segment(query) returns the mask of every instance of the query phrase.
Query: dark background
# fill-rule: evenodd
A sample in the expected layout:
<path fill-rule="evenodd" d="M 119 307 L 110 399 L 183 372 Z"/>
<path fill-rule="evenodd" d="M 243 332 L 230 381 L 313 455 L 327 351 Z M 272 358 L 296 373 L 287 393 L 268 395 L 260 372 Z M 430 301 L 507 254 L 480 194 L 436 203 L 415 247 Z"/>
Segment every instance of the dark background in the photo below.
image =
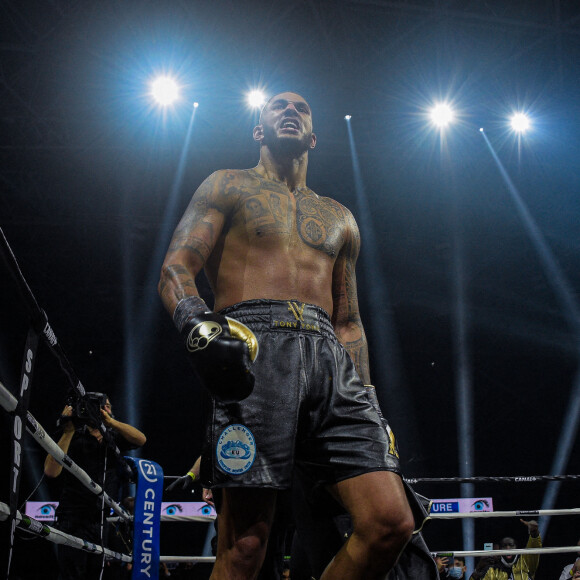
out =
<path fill-rule="evenodd" d="M 579 292 L 580 288 L 579 187 L 580 5 L 573 0 L 388 1 L 141 1 L 7 0 L 0 3 L 0 223 L 25 276 L 86 389 L 109 393 L 117 416 L 140 427 L 149 439 L 140 454 L 161 464 L 167 475 L 183 474 L 200 450 L 200 394 L 168 315 L 163 311 L 156 289 L 161 262 L 172 231 L 197 185 L 215 169 L 254 167 L 259 152 L 250 135 L 257 116 L 245 106 L 244 92 L 259 85 L 270 95 L 283 90 L 299 91 L 311 103 L 319 145 L 311 155 L 308 183 L 319 194 L 334 197 L 354 211 L 364 241 L 358 270 L 360 302 L 371 349 L 372 374 L 382 405 L 398 437 L 405 477 L 515 476 L 552 474 L 568 415 L 578 417 Z M 7 269 L 0 265 L 0 380 L 15 394 L 28 324 L 27 310 Z M 39 421 L 52 432 L 69 387 L 54 358 L 43 345 L 37 364 L 30 408 Z M 477 483 L 467 495 L 493 497 L 495 510 L 540 509 L 548 484 Z M 164 112 L 154 106 L 147 93 L 151 77 L 162 71 L 175 73 L 184 86 L 182 102 Z M 475 548 L 509 534 L 524 544 L 527 532 L 517 518 L 475 521 Z M 425 532 L 431 550 L 464 550 L 461 522 L 433 522 Z M 545 538 L 546 546 L 574 545 L 580 536 L 577 520 L 568 516 L 551 519 Z M 44 453 L 27 439 L 21 497 L 29 496 L 41 476 Z M 429 106 L 449 98 L 458 110 L 458 122 L 441 136 L 425 118 Z M 23 569 L 41 560 L 52 566 L 51 549 L 18 539 L 18 563 Z M 357 198 L 345 114 L 350 114 L 369 217 Z M 533 131 L 519 139 L 508 130 L 506 116 L 520 108 L 533 115 Z M 417 483 L 414 489 L 431 498 L 460 497 L 458 483 Z M 568 451 L 561 473 L 577 474 L 579 454 L 575 421 L 570 421 Z M 576 507 L 577 482 L 567 481 L 557 491 L 553 507 Z M 573 556 L 545 556 L 537 578 L 553 578 Z M 57 483 L 42 484 L 30 499 L 57 499 Z M 478 128 L 482 127 L 505 171 L 503 176 Z M 9 473 L 5 471 L 1 501 L 8 501 Z M 193 100 L 200 103 L 188 138 Z M 9 441 L 9 421 L 3 417 L 3 441 Z M 459 450 L 467 440 L 473 448 L 466 456 Z"/>

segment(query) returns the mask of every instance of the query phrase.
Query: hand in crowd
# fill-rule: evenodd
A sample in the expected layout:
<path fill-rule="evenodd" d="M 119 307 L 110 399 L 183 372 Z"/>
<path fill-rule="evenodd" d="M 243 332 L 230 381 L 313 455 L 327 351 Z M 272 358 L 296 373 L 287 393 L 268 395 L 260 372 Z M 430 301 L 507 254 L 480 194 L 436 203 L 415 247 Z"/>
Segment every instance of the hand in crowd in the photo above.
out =
<path fill-rule="evenodd" d="M 66 433 L 71 433 L 75 431 L 75 428 L 73 423 L 71 419 L 71 421 L 62 422 L 63 426 L 63 431 Z M 71 417 L 73 412 L 72 406 L 68 405 L 64 407 L 64 408 L 61 414 L 62 417 Z"/>
<path fill-rule="evenodd" d="M 164 490 L 168 492 L 177 491 L 185 492 L 190 490 L 193 486 L 196 480 L 195 475 L 191 471 L 183 476 L 177 478 L 169 485 Z"/>
<path fill-rule="evenodd" d="M 478 580 L 484 578 L 485 575 L 488 569 L 493 566 L 499 561 L 499 557 L 495 556 L 483 556 L 478 559 L 476 567 L 471 577 L 471 580 Z"/>
<path fill-rule="evenodd" d="M 202 493 L 202 497 L 203 501 L 212 506 L 215 507 L 213 500 L 213 496 L 212 491 L 211 489 L 203 488 Z"/>
<path fill-rule="evenodd" d="M 103 421 L 103 422 L 107 427 L 112 428 L 114 427 L 116 422 L 112 417 L 105 409 L 101 407 L 100 410 L 101 417 Z"/>
<path fill-rule="evenodd" d="M 437 566 L 438 572 L 441 573 L 445 567 L 447 567 L 449 561 L 449 557 L 442 557 L 436 556 L 435 558 L 435 562 Z"/>
<path fill-rule="evenodd" d="M 537 521 L 533 520 L 531 520 L 528 522 L 520 518 L 520 522 L 525 525 L 527 526 L 529 535 L 535 538 L 538 537 L 539 533 L 539 527 Z"/>

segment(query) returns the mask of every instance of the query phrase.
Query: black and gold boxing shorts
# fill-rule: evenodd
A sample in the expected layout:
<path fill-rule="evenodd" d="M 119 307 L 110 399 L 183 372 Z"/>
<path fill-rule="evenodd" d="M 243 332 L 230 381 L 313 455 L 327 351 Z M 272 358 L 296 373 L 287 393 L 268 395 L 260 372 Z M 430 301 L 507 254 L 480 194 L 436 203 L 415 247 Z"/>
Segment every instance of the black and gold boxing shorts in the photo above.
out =
<path fill-rule="evenodd" d="M 399 473 L 399 460 L 390 430 L 373 405 L 349 355 L 336 337 L 328 314 L 319 307 L 292 300 L 286 301 L 252 300 L 226 308 L 221 313 L 245 323 L 256 335 L 259 343 L 259 354 L 252 367 L 256 380 L 252 394 L 240 402 L 226 403 L 214 398 L 209 403 L 202 462 L 202 482 L 209 487 L 228 487 L 241 486 L 286 489 L 291 486 L 293 468 L 296 463 L 320 484 L 330 484 L 372 471 L 387 470 Z"/>

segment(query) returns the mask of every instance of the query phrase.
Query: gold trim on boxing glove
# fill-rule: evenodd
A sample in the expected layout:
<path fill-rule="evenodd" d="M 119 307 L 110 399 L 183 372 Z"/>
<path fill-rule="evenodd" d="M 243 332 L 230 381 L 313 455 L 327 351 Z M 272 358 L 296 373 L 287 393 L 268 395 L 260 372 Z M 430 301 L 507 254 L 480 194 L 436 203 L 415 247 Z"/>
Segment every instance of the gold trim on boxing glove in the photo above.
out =
<path fill-rule="evenodd" d="M 257 358 L 259 351 L 259 345 L 256 337 L 252 331 L 247 326 L 240 322 L 227 316 L 228 325 L 231 336 L 244 341 L 248 346 L 250 358 L 252 362 Z"/>

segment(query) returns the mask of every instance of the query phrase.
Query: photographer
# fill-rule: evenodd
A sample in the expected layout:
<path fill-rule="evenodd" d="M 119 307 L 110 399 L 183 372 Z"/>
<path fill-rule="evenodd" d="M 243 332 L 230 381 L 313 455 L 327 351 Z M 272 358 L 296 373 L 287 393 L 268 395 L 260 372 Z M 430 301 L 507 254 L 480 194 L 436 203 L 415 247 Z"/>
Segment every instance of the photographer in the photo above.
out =
<path fill-rule="evenodd" d="M 139 447 L 145 443 L 146 437 L 141 431 L 114 418 L 109 398 L 103 393 L 87 393 L 82 399 L 65 407 L 59 422 L 63 431 L 58 443 L 60 448 L 112 497 L 116 497 L 119 487 L 117 472 L 118 462 L 113 452 L 108 448 L 98 427 L 101 421 L 112 435 L 114 442 L 122 451 Z M 102 546 L 105 526 L 103 498 L 92 493 L 72 475 L 48 454 L 43 467 L 46 477 L 55 478 L 63 474 L 63 485 L 56 514 L 58 529 Z M 59 544 L 57 554 L 61 580 L 99 580 L 103 557 Z"/>

